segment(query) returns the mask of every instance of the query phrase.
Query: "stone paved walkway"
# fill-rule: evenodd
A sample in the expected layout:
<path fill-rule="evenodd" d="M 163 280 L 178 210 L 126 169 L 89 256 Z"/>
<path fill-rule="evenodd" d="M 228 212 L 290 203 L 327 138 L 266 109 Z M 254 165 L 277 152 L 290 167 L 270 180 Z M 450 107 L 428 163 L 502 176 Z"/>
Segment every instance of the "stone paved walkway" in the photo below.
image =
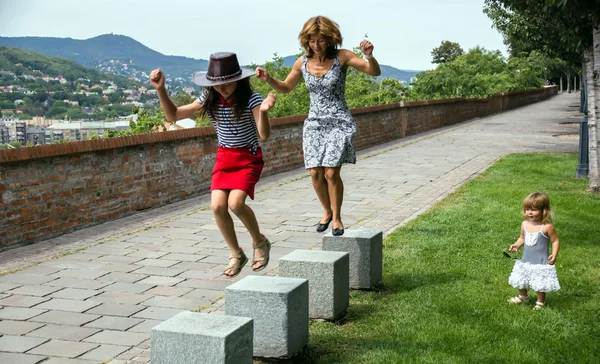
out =
<path fill-rule="evenodd" d="M 208 196 L 203 196 L 137 214 L 30 246 L 0 253 L 0 272 L 11 272 L 0 277 L 0 363 L 130 363 L 146 363 L 150 361 L 149 341 L 151 327 L 184 310 L 222 313 L 223 291 L 226 286 L 252 273 L 248 265 L 235 280 L 221 276 L 229 253 L 213 219 Z M 357 165 L 345 166 L 342 173 L 345 184 L 343 219 L 346 229 L 364 228 L 382 231 L 387 234 L 428 209 L 463 183 L 478 175 L 496 160 L 510 153 L 528 151 L 577 151 L 579 120 L 578 106 L 579 94 L 564 94 L 541 103 L 414 136 L 359 152 Z M 256 212 L 263 232 L 273 243 L 270 267 L 259 274 L 277 275 L 277 259 L 296 249 L 319 249 L 322 235 L 313 231 L 322 213 L 306 172 L 300 169 L 262 179 L 257 187 L 256 200 L 249 203 Z M 235 219 L 240 241 L 245 251 L 251 252 L 251 239 L 239 221 Z"/>

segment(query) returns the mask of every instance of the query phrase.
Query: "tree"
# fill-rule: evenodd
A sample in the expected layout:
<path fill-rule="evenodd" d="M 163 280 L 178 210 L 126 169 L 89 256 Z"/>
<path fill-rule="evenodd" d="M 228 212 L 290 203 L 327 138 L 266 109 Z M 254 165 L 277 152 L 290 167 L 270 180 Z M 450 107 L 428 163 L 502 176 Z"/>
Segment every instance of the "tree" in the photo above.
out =
<path fill-rule="evenodd" d="M 585 90 L 588 102 L 589 160 L 588 190 L 600 191 L 600 158 L 598 144 L 598 119 L 600 115 L 597 100 L 600 100 L 600 7 L 597 0 L 486 0 L 485 12 L 492 20 L 495 26 L 503 35 L 506 43 L 510 45 L 511 50 L 536 49 L 555 57 L 565 60 L 568 64 L 572 65 L 579 61 L 585 77 Z"/>
<path fill-rule="evenodd" d="M 194 97 L 186 92 L 182 91 L 179 91 L 173 100 L 176 106 L 183 106 L 191 103 L 196 100 L 195 99 Z"/>
<path fill-rule="evenodd" d="M 490 51 L 480 47 L 472 48 L 468 53 L 459 56 L 454 62 L 441 63 L 435 70 L 423 72 L 417 75 L 417 80 L 408 91 L 408 99 L 413 100 L 457 98 L 461 97 L 470 98 L 484 98 L 500 92 L 525 89 L 535 87 L 541 87 L 543 83 L 540 67 L 530 67 L 529 63 L 536 63 L 532 60 L 512 60 L 512 66 L 507 62 L 499 51 Z"/>
<path fill-rule="evenodd" d="M 15 106 L 12 101 L 7 100 L 5 100 L 0 103 L 0 108 L 3 109 L 14 109 L 15 107 Z"/>
<path fill-rule="evenodd" d="M 447 41 L 442 41 L 440 46 L 436 48 L 435 47 L 431 53 L 433 57 L 432 63 L 439 64 L 453 61 L 464 53 L 463 49 L 462 49 L 458 43 Z"/>
<path fill-rule="evenodd" d="M 300 81 L 298 85 L 288 94 L 278 94 L 276 104 L 269 112 L 270 117 L 277 117 L 302 114 L 307 114 L 310 103 L 309 93 L 303 81 Z M 273 77 L 281 80 L 285 79 L 291 70 L 291 67 L 285 66 L 283 58 L 274 53 L 272 61 L 266 62 L 263 66 L 269 73 Z M 271 87 L 267 83 L 258 80 L 252 79 L 252 85 L 255 91 L 259 92 L 265 98 L 268 93 L 272 91 Z M 257 65 L 251 65 L 251 68 L 256 68 Z"/>

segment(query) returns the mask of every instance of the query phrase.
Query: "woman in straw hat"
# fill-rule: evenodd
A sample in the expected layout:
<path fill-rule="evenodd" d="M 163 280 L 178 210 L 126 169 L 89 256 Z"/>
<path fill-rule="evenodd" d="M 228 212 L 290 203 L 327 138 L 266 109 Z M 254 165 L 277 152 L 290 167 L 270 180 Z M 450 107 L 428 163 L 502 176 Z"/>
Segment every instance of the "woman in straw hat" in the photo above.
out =
<path fill-rule="evenodd" d="M 254 75 L 254 71 L 240 68 L 236 53 L 214 53 L 210 57 L 207 72 L 197 72 L 192 75 L 192 81 L 205 89 L 200 97 L 190 104 L 178 107 L 169 99 L 165 86 L 165 79 L 160 69 L 156 69 L 151 72 L 150 79 L 152 85 L 157 91 L 162 109 L 170 122 L 197 116 L 208 116 L 216 129 L 218 146 L 211 184 L 211 205 L 217 225 L 231 251 L 229 264 L 224 271 L 225 276 L 236 277 L 248 260 L 244 252 L 239 246 L 229 209 L 243 222 L 252 237 L 254 250 L 252 268 L 255 272 L 265 268 L 269 261 L 271 243 L 260 231 L 256 217 L 252 209 L 246 205 L 246 197 L 254 198 L 254 188 L 259 179 L 264 164 L 258 138 L 265 140 L 270 136 L 270 125 L 267 111 L 275 105 L 275 96 L 271 93 L 264 101 L 259 93 L 253 91 L 248 78 Z"/>
<path fill-rule="evenodd" d="M 336 236 L 343 235 L 344 226 L 341 220 L 341 209 L 344 187 L 340 175 L 342 163 L 355 163 L 356 159 L 353 141 L 356 130 L 356 126 L 345 100 L 345 80 L 348 67 L 352 67 L 361 72 L 374 76 L 380 75 L 380 68 L 372 53 L 374 48 L 370 41 L 364 40 L 360 43 L 360 48 L 367 60 L 363 60 L 351 51 L 344 49 L 338 49 L 342 44 L 342 38 L 338 25 L 324 16 L 316 16 L 307 21 L 299 35 L 299 40 L 305 52 L 303 56 L 297 59 L 285 81 L 276 80 L 263 68 L 259 67 L 255 70 L 257 77 L 266 82 L 278 92 L 289 93 L 299 82 L 303 76 L 310 93 L 310 107 L 308 117 L 304 122 L 303 137 L 303 145 L 305 168 L 310 170 L 313 187 L 324 210 L 323 216 L 317 225 L 317 232 L 324 232 L 333 220 L 332 234 Z"/>

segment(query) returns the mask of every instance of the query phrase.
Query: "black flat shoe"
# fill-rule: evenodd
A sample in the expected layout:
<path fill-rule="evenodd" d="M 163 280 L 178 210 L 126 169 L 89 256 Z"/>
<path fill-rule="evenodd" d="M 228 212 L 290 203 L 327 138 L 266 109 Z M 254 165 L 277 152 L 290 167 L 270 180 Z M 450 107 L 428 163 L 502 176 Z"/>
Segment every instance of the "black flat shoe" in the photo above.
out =
<path fill-rule="evenodd" d="M 332 235 L 335 236 L 342 236 L 344 233 L 344 228 L 333 228 L 332 231 Z"/>
<path fill-rule="evenodd" d="M 323 224 L 319 222 L 317 225 L 316 230 L 318 232 L 324 232 L 328 227 L 332 220 L 332 218 L 330 218 L 327 222 Z"/>

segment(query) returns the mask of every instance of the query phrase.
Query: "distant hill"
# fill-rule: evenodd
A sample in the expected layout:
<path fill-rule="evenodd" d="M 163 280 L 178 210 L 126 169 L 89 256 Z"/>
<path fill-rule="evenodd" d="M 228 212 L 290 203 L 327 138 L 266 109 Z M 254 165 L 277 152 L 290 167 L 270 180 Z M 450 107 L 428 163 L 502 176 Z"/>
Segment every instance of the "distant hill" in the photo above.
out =
<path fill-rule="evenodd" d="M 408 70 L 404 70 L 398 69 L 394 67 L 386 65 L 380 65 L 382 73 L 377 79 L 386 78 L 393 78 L 402 81 L 406 82 L 406 84 L 409 84 L 412 77 L 415 77 L 417 73 L 422 71 Z M 292 55 L 285 57 L 283 57 L 284 65 L 291 67 L 297 59 L 297 55 Z"/>
<path fill-rule="evenodd" d="M 154 68 L 159 67 L 173 79 L 180 78 L 179 86 L 191 86 L 190 78 L 192 73 L 196 71 L 206 71 L 208 64 L 208 60 L 176 56 L 168 56 L 153 50 L 128 36 L 112 34 L 105 34 L 90 39 L 80 40 L 69 38 L 37 37 L 0 37 L 0 46 L 14 47 L 53 56 L 67 58 L 87 67 L 95 68 L 103 72 L 126 76 L 142 82 L 146 82 L 150 71 Z M 420 71 L 401 70 L 391 66 L 381 65 L 382 73 L 381 77 L 391 77 L 407 83 Z M 292 66 L 297 56 L 291 55 L 284 58 L 284 65 Z"/>
<path fill-rule="evenodd" d="M 111 34 L 107 34 L 84 40 L 80 40 L 69 38 L 37 37 L 0 37 L 0 45 L 8 46 L 32 51 L 48 55 L 70 59 L 84 66 L 102 69 L 102 65 L 111 60 L 126 64 L 131 68 L 149 73 L 152 68 L 160 67 L 173 78 L 181 77 L 189 81 L 191 74 L 195 71 L 206 70 L 208 64 L 206 60 L 177 56 L 170 56 L 164 55 L 147 47 L 141 43 L 127 36 Z"/>
<path fill-rule="evenodd" d="M 68 82 L 73 82 L 79 78 L 86 79 L 93 83 L 97 83 L 101 80 L 107 80 L 124 89 L 135 87 L 142 87 L 141 83 L 120 76 L 101 73 L 97 70 L 88 68 L 68 59 L 53 56 L 49 56 L 42 54 L 17 48 L 0 46 L 0 69 L 12 72 L 18 75 L 29 75 L 36 74 L 32 71 L 39 71 L 39 75 L 46 75 L 54 77 L 61 76 L 65 78 Z"/>

